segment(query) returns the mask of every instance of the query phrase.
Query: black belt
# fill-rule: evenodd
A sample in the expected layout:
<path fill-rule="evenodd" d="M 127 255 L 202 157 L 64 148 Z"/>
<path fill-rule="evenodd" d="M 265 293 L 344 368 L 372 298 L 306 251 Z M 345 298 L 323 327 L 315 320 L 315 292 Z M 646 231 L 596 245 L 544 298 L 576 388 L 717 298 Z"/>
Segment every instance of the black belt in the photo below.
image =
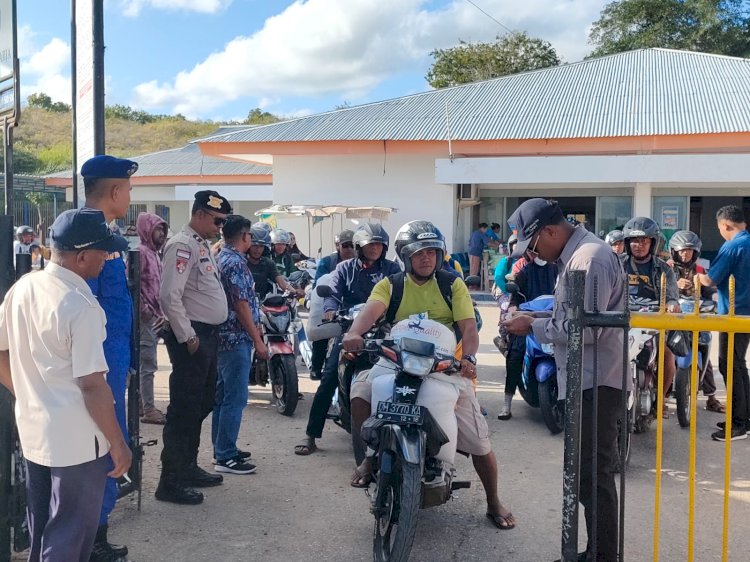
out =
<path fill-rule="evenodd" d="M 191 321 L 191 326 L 193 327 L 197 334 L 214 335 L 218 334 L 219 325 L 214 325 L 208 324 L 196 321 Z"/>

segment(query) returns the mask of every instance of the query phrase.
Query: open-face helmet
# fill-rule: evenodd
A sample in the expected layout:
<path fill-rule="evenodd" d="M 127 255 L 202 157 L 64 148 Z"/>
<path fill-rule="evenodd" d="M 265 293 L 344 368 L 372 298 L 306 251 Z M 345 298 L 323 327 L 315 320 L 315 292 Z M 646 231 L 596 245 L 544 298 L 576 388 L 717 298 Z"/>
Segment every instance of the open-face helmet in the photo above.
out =
<path fill-rule="evenodd" d="M 356 248 L 358 257 L 362 260 L 362 249 L 369 244 L 376 243 L 381 243 L 384 247 L 381 255 L 381 259 L 386 255 L 389 245 L 389 237 L 387 233 L 380 224 L 366 223 L 359 226 L 354 233 L 352 240 Z"/>
<path fill-rule="evenodd" d="M 629 220 L 623 227 L 623 238 L 625 242 L 625 248 L 628 255 L 631 255 L 630 240 L 634 238 L 639 238 L 646 237 L 652 240 L 650 251 L 651 255 L 657 254 L 658 246 L 660 246 L 661 234 L 660 228 L 656 222 L 650 218 L 646 217 L 636 217 Z"/>
<path fill-rule="evenodd" d="M 34 235 L 34 231 L 33 230 L 30 226 L 26 225 L 21 225 L 23 226 L 19 226 L 16 230 L 16 234 L 18 241 L 22 241 L 23 234 L 24 235 L 29 234 Z"/>
<path fill-rule="evenodd" d="M 682 230 L 674 233 L 670 239 L 669 244 L 669 248 L 672 259 L 677 263 L 686 266 L 692 266 L 697 260 L 701 251 L 702 243 L 698 235 L 691 231 L 687 230 Z M 690 262 L 684 262 L 680 259 L 678 251 L 688 249 L 694 250 Z"/>
<path fill-rule="evenodd" d="M 612 246 L 617 243 L 624 241 L 624 235 L 622 230 L 615 229 L 609 232 L 605 237 L 605 241 L 608 245 Z"/>
<path fill-rule="evenodd" d="M 277 228 L 270 231 L 271 244 L 284 244 L 288 245 L 291 244 L 291 237 L 289 233 L 283 229 Z"/>
<path fill-rule="evenodd" d="M 414 253 L 429 248 L 434 248 L 437 252 L 437 256 L 434 274 L 436 270 L 441 268 L 445 256 L 446 248 L 443 235 L 431 222 L 422 220 L 415 220 L 407 223 L 401 227 L 396 236 L 395 243 L 395 250 L 399 258 L 403 262 L 406 273 L 412 273 L 411 259 Z"/>

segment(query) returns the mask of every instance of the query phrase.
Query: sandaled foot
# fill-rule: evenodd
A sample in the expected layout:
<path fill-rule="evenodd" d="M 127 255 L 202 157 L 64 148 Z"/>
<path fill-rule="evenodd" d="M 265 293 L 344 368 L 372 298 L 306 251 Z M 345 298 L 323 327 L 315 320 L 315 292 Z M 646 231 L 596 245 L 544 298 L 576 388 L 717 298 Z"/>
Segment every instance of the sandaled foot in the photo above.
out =
<path fill-rule="evenodd" d="M 365 460 L 355 469 L 350 481 L 350 486 L 357 488 L 368 488 L 373 479 L 372 472 L 372 461 L 366 457 Z"/>
<path fill-rule="evenodd" d="M 503 408 L 498 416 L 499 421 L 500 420 L 509 420 L 513 417 L 512 416 L 510 409 L 506 408 Z"/>
<path fill-rule="evenodd" d="M 318 450 L 314 438 L 308 436 L 299 443 L 299 444 L 295 446 L 294 451 L 296 455 L 306 456 L 311 454 Z"/>
<path fill-rule="evenodd" d="M 664 419 L 669 419 L 670 417 L 670 415 L 668 407 L 665 403 L 663 406 L 663 410 L 662 417 Z"/>
<path fill-rule="evenodd" d="M 709 396 L 707 400 L 705 408 L 706 410 L 718 413 L 725 413 L 726 409 L 724 405 L 717 399 L 713 396 Z"/>
<path fill-rule="evenodd" d="M 491 520 L 495 527 L 502 530 L 509 530 L 515 528 L 516 524 L 513 514 L 508 510 L 501 506 L 501 507 L 498 513 L 493 513 L 487 512 L 486 517 Z"/>

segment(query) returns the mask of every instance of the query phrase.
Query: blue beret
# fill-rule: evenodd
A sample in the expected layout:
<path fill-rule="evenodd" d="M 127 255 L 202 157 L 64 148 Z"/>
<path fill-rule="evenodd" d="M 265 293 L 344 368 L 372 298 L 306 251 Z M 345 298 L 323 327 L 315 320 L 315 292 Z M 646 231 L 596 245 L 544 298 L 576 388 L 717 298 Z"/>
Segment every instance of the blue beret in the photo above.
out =
<path fill-rule="evenodd" d="M 122 159 L 107 155 L 98 155 L 88 160 L 82 165 L 80 175 L 85 178 L 105 178 L 126 179 L 133 175 L 138 169 L 138 164 L 132 160 Z"/>
<path fill-rule="evenodd" d="M 51 247 L 55 249 L 66 251 L 79 251 L 91 249 L 104 250 L 111 253 L 119 251 L 124 252 L 128 246 L 127 240 L 121 236 L 113 234 L 105 221 L 104 214 L 99 210 L 87 208 L 67 210 L 60 214 L 50 228 Z"/>

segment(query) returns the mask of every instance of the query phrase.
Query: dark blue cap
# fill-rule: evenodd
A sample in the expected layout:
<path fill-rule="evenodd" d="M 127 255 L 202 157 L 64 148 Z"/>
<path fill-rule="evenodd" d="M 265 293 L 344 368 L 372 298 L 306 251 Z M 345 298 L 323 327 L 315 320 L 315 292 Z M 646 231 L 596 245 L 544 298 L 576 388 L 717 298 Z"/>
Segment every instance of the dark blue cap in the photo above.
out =
<path fill-rule="evenodd" d="M 126 179 L 133 175 L 138 169 L 138 164 L 132 160 L 122 159 L 107 155 L 98 155 L 88 160 L 82 165 L 80 175 L 85 178 L 105 178 Z"/>
<path fill-rule="evenodd" d="M 512 254 L 512 258 L 518 258 L 524 255 L 533 236 L 545 226 L 559 223 L 564 217 L 562 211 L 556 201 L 539 198 L 532 198 L 522 203 L 511 216 L 507 223 L 517 230 L 518 241 Z"/>
<path fill-rule="evenodd" d="M 124 252 L 128 247 L 128 242 L 124 237 L 113 234 L 105 221 L 104 214 L 99 210 L 85 208 L 67 210 L 60 214 L 54 222 L 50 229 L 51 245 L 53 249 L 65 251 L 104 250 L 111 253 L 116 252 Z"/>

